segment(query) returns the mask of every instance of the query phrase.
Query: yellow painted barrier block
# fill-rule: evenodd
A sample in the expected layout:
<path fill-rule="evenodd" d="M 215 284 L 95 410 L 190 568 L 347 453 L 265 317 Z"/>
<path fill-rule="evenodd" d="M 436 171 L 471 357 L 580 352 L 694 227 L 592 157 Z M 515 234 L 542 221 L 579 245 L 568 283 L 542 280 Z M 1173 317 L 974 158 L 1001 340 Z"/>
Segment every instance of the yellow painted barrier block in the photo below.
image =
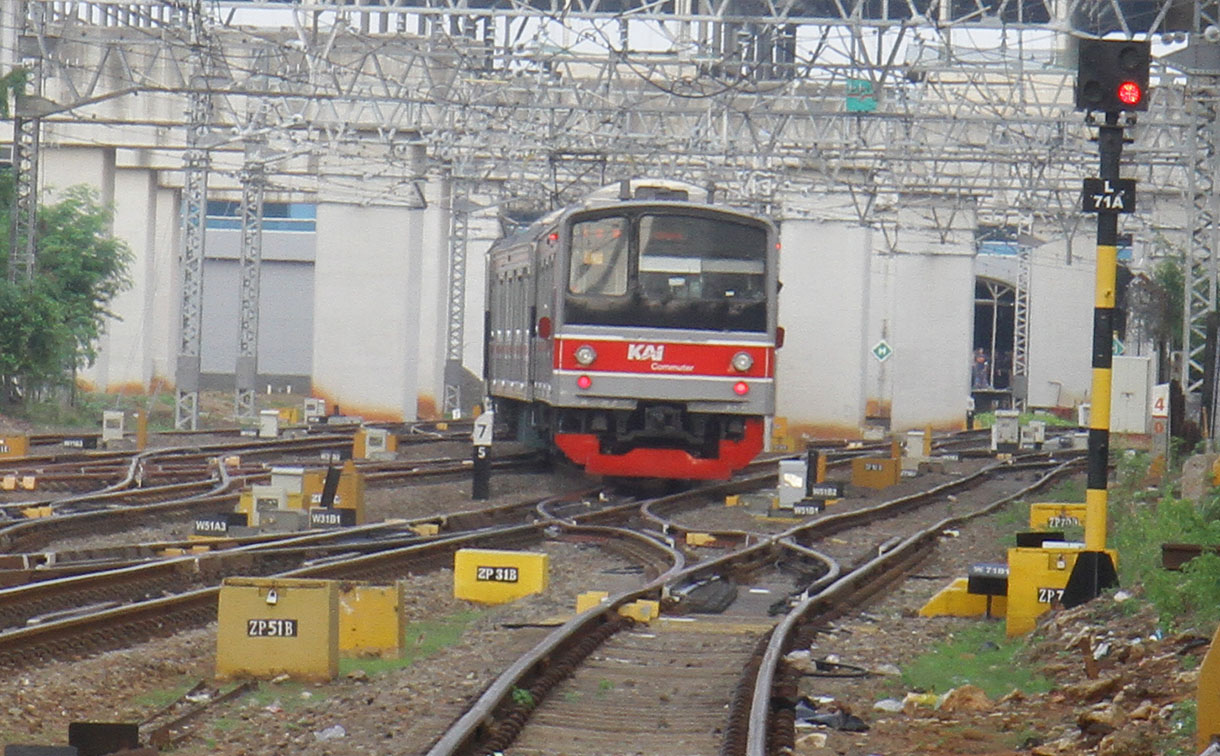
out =
<path fill-rule="evenodd" d="M 28 455 L 29 447 L 29 441 L 28 436 L 0 436 L 0 458 L 8 458 L 23 457 Z"/>
<path fill-rule="evenodd" d="M 608 598 L 609 593 L 605 591 L 588 591 L 577 595 L 576 610 L 578 614 L 600 605 Z"/>
<path fill-rule="evenodd" d="M 24 516 L 32 519 L 52 516 L 53 512 L 52 507 L 48 505 L 49 506 L 32 507 L 21 510 L 23 515 Z"/>
<path fill-rule="evenodd" d="M 301 421 L 301 408 L 297 407 L 284 407 L 278 409 L 279 420 L 286 424 L 299 424 Z"/>
<path fill-rule="evenodd" d="M 742 506 L 742 503 L 740 495 L 733 494 L 725 497 L 725 505 L 728 507 Z"/>
<path fill-rule="evenodd" d="M 11 491 L 15 490 L 17 486 L 17 476 L 13 475 L 5 475 L 0 481 L 0 489 Z"/>
<path fill-rule="evenodd" d="M 660 605 L 658 601 L 646 600 L 638 600 L 621 606 L 617 612 L 621 615 L 643 623 L 648 623 L 660 616 Z"/>
<path fill-rule="evenodd" d="M 400 657 L 406 624 L 405 605 L 403 594 L 405 584 L 385 585 L 375 585 L 345 582 L 339 585 L 339 651 L 341 656 L 358 657 L 378 656 L 384 658 Z"/>
<path fill-rule="evenodd" d="M 1210 745 L 1214 737 L 1220 734 L 1220 627 L 1213 637 L 1208 651 L 1199 669 L 1197 693 L 1197 713 L 1196 753 L 1201 753 Z"/>
<path fill-rule="evenodd" d="M 971 594 L 967 590 L 968 578 L 956 578 L 927 602 L 919 611 L 919 616 L 930 617 L 944 616 L 967 617 L 981 617 L 988 615 L 988 595 Z M 994 617 L 1006 615 L 1007 601 L 1006 596 L 992 596 L 990 614 Z"/>
<path fill-rule="evenodd" d="M 697 532 L 688 532 L 685 537 L 686 546 L 707 546 L 715 542 L 715 538 L 712 534 Z"/>
<path fill-rule="evenodd" d="M 439 431 L 444 431 L 448 430 L 448 423 L 444 422 L 438 422 L 434 427 Z"/>
<path fill-rule="evenodd" d="M 440 526 L 438 523 L 417 523 L 409 527 L 410 530 L 421 537 L 435 536 L 439 534 Z"/>
<path fill-rule="evenodd" d="M 455 552 L 454 569 L 454 594 L 455 598 L 487 604 L 498 604 L 507 603 L 524 596 L 540 593 L 548 587 L 549 555 L 544 553 L 483 549 L 462 549 Z"/>
<path fill-rule="evenodd" d="M 1065 548 L 1044 545 L 1040 548 L 1020 547 L 1008 549 L 1008 585 L 1006 621 L 1006 633 L 1008 637 L 1024 634 L 1034 629 L 1038 618 L 1060 600 L 1081 548 Z M 1117 551 L 1106 550 L 1113 562 L 1117 567 Z"/>
<path fill-rule="evenodd" d="M 1084 527 L 1086 519 L 1086 503 L 1050 503 L 1031 503 L 1030 508 L 1030 514 L 1029 523 L 1031 528 L 1042 530 L 1056 530 L 1066 527 Z"/>
<path fill-rule="evenodd" d="M 273 678 L 283 674 L 300 681 L 327 681 L 337 676 L 339 624 L 337 583 L 326 580 L 256 578 L 226 578 L 222 584 L 219 599 L 216 665 L 216 678 L 223 681 L 238 678 Z"/>
<path fill-rule="evenodd" d="M 230 455 L 223 458 L 223 464 L 227 467 L 239 467 L 241 464 L 241 457 L 238 455 Z"/>
<path fill-rule="evenodd" d="M 901 469 L 900 458 L 857 458 L 852 460 L 852 483 L 858 486 L 876 489 L 882 489 L 896 484 L 900 480 Z"/>
<path fill-rule="evenodd" d="M 32 476 L 23 476 L 20 481 L 22 488 L 29 491 L 35 490 L 37 482 L 36 477 Z"/>

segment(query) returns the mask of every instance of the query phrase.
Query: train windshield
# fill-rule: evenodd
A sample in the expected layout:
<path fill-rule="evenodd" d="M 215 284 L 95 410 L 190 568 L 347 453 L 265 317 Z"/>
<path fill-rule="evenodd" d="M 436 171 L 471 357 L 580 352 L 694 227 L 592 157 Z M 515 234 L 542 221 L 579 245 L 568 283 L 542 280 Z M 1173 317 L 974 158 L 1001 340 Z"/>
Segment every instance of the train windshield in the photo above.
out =
<path fill-rule="evenodd" d="M 571 323 L 721 330 L 765 331 L 767 323 L 766 292 L 767 233 L 764 227 L 718 217 L 674 214 L 641 214 L 632 219 L 620 215 L 576 222 L 572 226 L 569 287 L 565 319 Z"/>

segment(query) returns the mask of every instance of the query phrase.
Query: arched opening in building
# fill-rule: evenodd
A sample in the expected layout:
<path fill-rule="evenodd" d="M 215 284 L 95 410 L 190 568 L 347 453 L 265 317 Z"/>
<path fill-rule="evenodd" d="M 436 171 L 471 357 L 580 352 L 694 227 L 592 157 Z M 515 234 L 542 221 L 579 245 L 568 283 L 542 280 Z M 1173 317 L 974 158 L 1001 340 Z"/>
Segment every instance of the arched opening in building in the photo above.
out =
<path fill-rule="evenodd" d="M 1000 407 L 1011 406 L 1015 311 L 1015 287 L 1001 280 L 976 276 L 975 293 L 973 349 L 970 368 L 971 374 L 971 390 L 978 411 Z"/>

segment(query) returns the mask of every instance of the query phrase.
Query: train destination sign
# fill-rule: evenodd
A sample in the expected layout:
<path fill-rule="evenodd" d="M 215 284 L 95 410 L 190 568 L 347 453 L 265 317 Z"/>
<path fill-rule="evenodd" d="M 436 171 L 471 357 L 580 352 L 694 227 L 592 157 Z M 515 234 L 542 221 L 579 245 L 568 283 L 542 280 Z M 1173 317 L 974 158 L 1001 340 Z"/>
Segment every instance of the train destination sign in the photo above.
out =
<path fill-rule="evenodd" d="M 1135 179 L 1119 179 L 1115 180 L 1091 178 L 1084 178 L 1083 182 L 1082 199 L 1082 211 L 1086 213 L 1131 213 L 1135 211 Z"/>

